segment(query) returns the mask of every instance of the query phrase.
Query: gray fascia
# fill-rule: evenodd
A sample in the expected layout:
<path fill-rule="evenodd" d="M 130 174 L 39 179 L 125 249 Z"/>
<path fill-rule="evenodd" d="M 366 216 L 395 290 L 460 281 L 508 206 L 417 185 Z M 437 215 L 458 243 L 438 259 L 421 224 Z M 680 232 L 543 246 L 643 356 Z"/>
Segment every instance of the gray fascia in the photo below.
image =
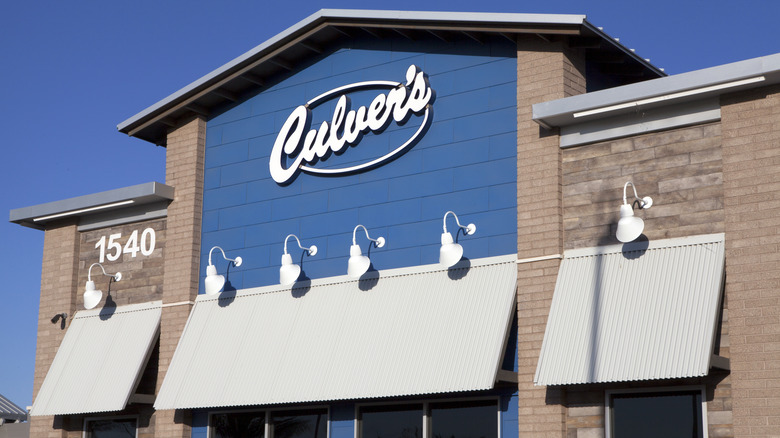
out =
<path fill-rule="evenodd" d="M 416 22 L 468 22 L 486 24 L 502 24 L 581 25 L 585 22 L 585 15 L 497 13 L 440 12 L 408 11 L 358 10 L 336 9 L 322 9 L 304 19 L 229 62 L 122 122 L 117 125 L 118 131 L 128 133 L 132 126 L 140 123 L 177 101 L 196 92 L 245 63 L 262 55 L 265 51 L 326 20 L 350 19 L 355 20 L 388 20 Z"/>
<path fill-rule="evenodd" d="M 746 89 L 766 86 L 780 82 L 780 53 L 771 55 L 680 74 L 551 101 L 533 105 L 533 120 L 544 127 L 561 127 L 636 111 L 634 107 L 575 119 L 573 115 L 576 113 L 645 99 L 707 87 L 760 76 L 764 76 L 765 80 L 749 85 L 704 93 L 686 98 L 680 98 L 654 104 L 653 107 L 673 105 Z"/>
<path fill-rule="evenodd" d="M 132 200 L 133 204 L 102 209 L 93 212 L 77 213 L 63 217 L 84 217 L 118 210 L 136 206 L 173 200 L 174 188 L 157 182 L 150 182 L 141 184 L 82 196 L 11 210 L 9 217 L 10 222 L 37 229 L 44 229 L 47 222 L 59 220 L 57 219 L 34 221 L 38 218 L 72 212 Z"/>

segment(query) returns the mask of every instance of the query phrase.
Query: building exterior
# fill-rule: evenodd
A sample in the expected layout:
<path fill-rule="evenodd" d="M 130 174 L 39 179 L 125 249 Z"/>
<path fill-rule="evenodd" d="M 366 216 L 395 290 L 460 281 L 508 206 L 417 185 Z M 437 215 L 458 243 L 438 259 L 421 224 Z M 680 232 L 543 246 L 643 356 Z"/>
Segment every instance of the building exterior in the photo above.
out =
<path fill-rule="evenodd" d="M 42 280 L 31 436 L 252 437 L 494 436 L 607 437 L 638 436 L 743 437 L 780 435 L 780 310 L 777 213 L 780 182 L 780 54 L 669 77 L 579 16 L 323 10 L 118 125 L 119 131 L 166 147 L 166 183 L 149 183 L 11 211 L 11 221 L 45 230 Z M 63 326 L 51 323 L 54 314 L 72 315 Z"/>

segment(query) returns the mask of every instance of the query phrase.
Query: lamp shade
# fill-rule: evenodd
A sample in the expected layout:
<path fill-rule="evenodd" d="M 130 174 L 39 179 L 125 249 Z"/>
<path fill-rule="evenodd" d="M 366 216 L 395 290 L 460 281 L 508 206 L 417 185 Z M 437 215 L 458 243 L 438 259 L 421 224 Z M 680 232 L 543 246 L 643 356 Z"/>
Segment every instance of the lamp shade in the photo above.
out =
<path fill-rule="evenodd" d="M 358 278 L 364 274 L 369 268 L 371 263 L 369 257 L 362 255 L 359 245 L 353 244 L 350 248 L 350 257 L 348 263 L 348 276 L 352 278 Z"/>
<path fill-rule="evenodd" d="M 221 291 L 225 283 L 225 277 L 217 274 L 216 267 L 213 265 L 207 265 L 207 275 L 205 279 L 205 293 L 209 295 L 215 295 Z"/>
<path fill-rule="evenodd" d="M 99 304 L 102 299 L 103 294 L 101 290 L 96 290 L 94 281 L 86 281 L 85 291 L 83 295 L 84 299 L 84 305 L 85 309 L 93 309 Z"/>
<path fill-rule="evenodd" d="M 293 264 L 291 254 L 283 254 L 281 259 L 280 276 L 280 284 L 287 286 L 293 285 L 299 277 L 301 272 L 301 268 L 299 265 Z"/>
<path fill-rule="evenodd" d="M 630 204 L 622 204 L 620 212 L 620 218 L 617 227 L 616 236 L 619 241 L 625 243 L 633 241 L 639 237 L 642 233 L 644 228 L 644 222 L 641 218 L 634 216 L 633 209 Z"/>
<path fill-rule="evenodd" d="M 443 266 L 448 268 L 456 264 L 461 260 L 463 253 L 463 247 L 459 244 L 455 243 L 451 234 L 452 233 L 446 232 L 441 235 L 441 244 L 439 262 Z"/>

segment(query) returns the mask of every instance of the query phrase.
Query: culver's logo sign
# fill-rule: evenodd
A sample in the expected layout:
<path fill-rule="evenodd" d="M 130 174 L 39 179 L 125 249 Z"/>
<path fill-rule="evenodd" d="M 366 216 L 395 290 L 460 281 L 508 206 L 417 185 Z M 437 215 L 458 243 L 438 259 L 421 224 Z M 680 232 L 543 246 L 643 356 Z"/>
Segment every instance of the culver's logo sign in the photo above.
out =
<path fill-rule="evenodd" d="M 406 72 L 406 84 L 390 81 L 370 81 L 351 84 L 328 91 L 297 107 L 285 121 L 274 143 L 269 162 L 270 174 L 277 183 L 284 184 L 295 178 L 300 171 L 317 175 L 333 175 L 354 173 L 379 166 L 397 157 L 417 142 L 428 129 L 432 116 L 432 106 L 435 96 L 424 73 L 412 64 Z M 362 164 L 341 168 L 314 168 L 319 160 L 328 158 L 331 153 L 340 154 L 346 152 L 347 146 L 356 146 L 366 132 L 381 133 L 393 121 L 400 125 L 406 123 L 412 115 L 424 117 L 419 127 L 410 138 L 385 155 Z M 323 121 L 318 129 L 311 129 L 312 110 L 321 104 L 338 98 L 331 121 Z M 355 110 L 351 109 L 348 93 L 366 89 L 387 89 L 387 92 L 378 94 L 368 106 L 361 106 Z"/>

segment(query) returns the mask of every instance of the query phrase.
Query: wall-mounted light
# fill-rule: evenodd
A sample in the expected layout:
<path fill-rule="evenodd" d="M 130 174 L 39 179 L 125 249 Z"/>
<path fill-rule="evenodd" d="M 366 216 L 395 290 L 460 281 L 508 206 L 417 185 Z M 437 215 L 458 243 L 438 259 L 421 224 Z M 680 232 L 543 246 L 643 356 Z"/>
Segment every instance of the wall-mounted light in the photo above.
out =
<path fill-rule="evenodd" d="M 359 224 L 354 228 L 352 244 L 350 248 L 350 257 L 348 263 L 348 276 L 354 278 L 358 278 L 364 274 L 369 268 L 371 263 L 369 257 L 362 255 L 361 249 L 356 243 L 356 233 L 357 229 L 362 227 L 364 229 L 367 239 L 374 243 L 376 247 L 380 248 L 384 246 L 386 240 L 382 237 L 378 237 L 377 239 L 372 239 L 369 235 L 365 226 Z"/>
<path fill-rule="evenodd" d="M 121 271 L 114 274 L 107 274 L 101 263 L 93 263 L 88 270 L 88 279 L 85 286 L 85 291 L 83 295 L 85 309 L 92 309 L 98 305 L 102 298 L 104 292 L 96 289 L 94 281 L 91 280 L 91 269 L 95 266 L 100 266 L 103 275 L 113 277 L 114 281 L 120 281 L 122 277 Z"/>
<path fill-rule="evenodd" d="M 439 262 L 444 266 L 449 268 L 457 263 L 462 257 L 463 253 L 463 249 L 461 245 L 454 242 L 453 236 L 447 230 L 446 223 L 447 215 L 452 214 L 455 218 L 457 226 L 461 229 L 464 229 L 464 233 L 467 235 L 475 234 L 476 228 L 475 224 L 471 223 L 464 227 L 459 221 L 457 216 L 452 210 L 445 213 L 443 220 L 443 232 L 441 236 L 441 244 Z"/>
<path fill-rule="evenodd" d="M 300 249 L 306 250 L 309 256 L 314 256 L 317 252 L 317 248 L 315 244 L 307 248 L 302 246 L 298 237 L 294 234 L 290 234 L 285 238 L 284 245 L 284 253 L 281 258 L 280 277 L 280 284 L 287 286 L 293 285 L 300 275 L 301 269 L 299 265 L 293 263 L 291 255 L 287 251 L 287 242 L 290 237 L 294 237 L 296 240 Z"/>
<path fill-rule="evenodd" d="M 240 256 L 233 259 L 227 258 L 224 251 L 218 246 L 214 246 L 209 252 L 209 256 L 207 270 L 207 275 L 205 279 L 205 293 L 209 295 L 215 295 L 221 291 L 225 283 L 225 277 L 217 274 L 216 268 L 212 263 L 211 259 L 212 253 L 215 249 L 219 249 L 225 259 L 233 263 L 236 267 L 241 266 L 242 262 L 242 258 Z"/>
<path fill-rule="evenodd" d="M 639 209 L 647 209 L 651 207 L 653 203 L 652 198 L 648 196 L 640 199 L 633 183 L 629 181 L 625 183 L 623 191 L 623 203 L 620 209 L 620 217 L 617 228 L 616 235 L 617 239 L 621 242 L 631 242 L 640 236 L 644 227 L 644 223 L 641 218 L 634 216 L 633 209 L 633 201 L 631 205 L 627 203 L 626 190 L 629 184 L 633 187 L 635 198 L 639 205 Z"/>

